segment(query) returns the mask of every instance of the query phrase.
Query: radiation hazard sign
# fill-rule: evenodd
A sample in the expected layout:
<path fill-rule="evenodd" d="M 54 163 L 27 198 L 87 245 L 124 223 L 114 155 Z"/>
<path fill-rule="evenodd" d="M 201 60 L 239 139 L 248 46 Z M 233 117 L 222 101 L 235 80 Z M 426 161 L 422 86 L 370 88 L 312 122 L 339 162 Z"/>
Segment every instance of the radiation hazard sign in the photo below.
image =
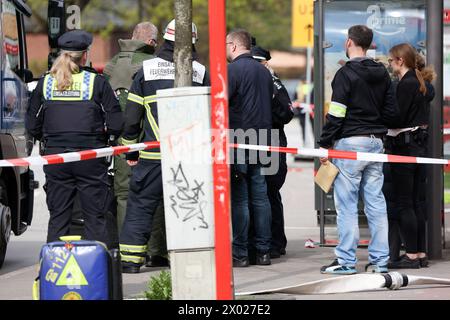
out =
<path fill-rule="evenodd" d="M 75 255 L 71 255 L 67 262 L 58 279 L 56 283 L 57 286 L 82 286 L 89 285 L 81 269 L 74 256 Z"/>

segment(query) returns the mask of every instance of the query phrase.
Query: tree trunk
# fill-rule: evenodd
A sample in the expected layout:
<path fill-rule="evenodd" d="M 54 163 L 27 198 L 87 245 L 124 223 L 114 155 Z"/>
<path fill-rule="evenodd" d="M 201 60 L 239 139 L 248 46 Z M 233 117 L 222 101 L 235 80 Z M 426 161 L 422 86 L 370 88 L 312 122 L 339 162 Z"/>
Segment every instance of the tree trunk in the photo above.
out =
<path fill-rule="evenodd" d="M 175 87 L 184 87 L 192 85 L 192 11 L 192 0 L 175 0 L 175 16 L 176 24 L 175 28 L 176 30 L 174 54 L 175 72 Z"/>

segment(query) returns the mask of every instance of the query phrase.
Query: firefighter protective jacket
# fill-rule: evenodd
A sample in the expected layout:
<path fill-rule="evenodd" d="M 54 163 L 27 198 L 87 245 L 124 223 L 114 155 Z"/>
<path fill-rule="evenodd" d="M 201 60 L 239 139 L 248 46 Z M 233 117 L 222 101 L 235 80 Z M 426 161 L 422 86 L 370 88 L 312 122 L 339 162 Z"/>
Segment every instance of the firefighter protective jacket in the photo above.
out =
<path fill-rule="evenodd" d="M 355 58 L 347 62 L 342 68 L 338 70 L 332 82 L 332 97 L 327 116 L 326 115 L 327 122 L 323 128 L 323 132 L 318 143 L 321 147 L 328 148 L 332 147 L 334 141 L 343 138 L 360 135 L 381 134 L 387 134 L 387 128 L 398 123 L 398 108 L 394 91 L 389 74 L 384 66 L 369 58 Z"/>
<path fill-rule="evenodd" d="M 156 91 L 162 89 L 174 88 L 175 72 L 175 67 L 173 61 L 173 57 L 174 43 L 166 40 L 156 58 L 144 61 L 142 67 L 135 76 L 128 95 L 128 101 L 126 107 L 126 122 L 124 132 L 122 138 L 122 144 L 127 145 L 139 142 L 139 139 L 142 129 L 144 133 L 142 140 L 146 142 L 155 141 L 160 141 L 159 132 Z M 196 61 L 193 61 L 193 86 L 206 86 L 210 85 L 210 79 L 205 67 Z M 151 161 L 161 161 L 160 148 L 147 151 L 140 151 L 138 155 L 136 152 L 127 154 L 127 160 L 137 160 L 137 157 Z"/>
<path fill-rule="evenodd" d="M 79 73 L 72 75 L 73 81 L 71 88 L 64 90 L 58 90 L 56 80 L 50 73 L 40 79 L 32 95 L 26 119 L 26 127 L 30 134 L 37 139 L 43 139 L 48 147 L 87 148 L 98 148 L 106 145 L 109 136 L 119 137 L 123 126 L 123 118 L 118 101 L 111 87 L 104 77 L 96 74 L 92 68 L 82 68 Z"/>

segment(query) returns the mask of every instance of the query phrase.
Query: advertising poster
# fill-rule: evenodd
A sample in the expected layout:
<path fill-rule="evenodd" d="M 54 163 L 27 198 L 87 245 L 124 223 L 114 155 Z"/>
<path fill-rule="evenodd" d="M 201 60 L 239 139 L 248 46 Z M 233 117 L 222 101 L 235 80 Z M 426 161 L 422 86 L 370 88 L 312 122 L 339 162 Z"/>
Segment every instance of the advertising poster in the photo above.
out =
<path fill-rule="evenodd" d="M 324 61 L 324 115 L 327 114 L 332 92 L 331 83 L 336 72 L 347 60 L 344 47 L 348 28 L 354 25 L 366 25 L 374 31 L 374 40 L 368 55 L 387 65 L 389 49 L 395 45 L 406 42 L 411 44 L 420 52 L 425 55 L 426 37 L 425 0 L 414 0 L 412 1 L 333 1 L 324 3 Z"/>

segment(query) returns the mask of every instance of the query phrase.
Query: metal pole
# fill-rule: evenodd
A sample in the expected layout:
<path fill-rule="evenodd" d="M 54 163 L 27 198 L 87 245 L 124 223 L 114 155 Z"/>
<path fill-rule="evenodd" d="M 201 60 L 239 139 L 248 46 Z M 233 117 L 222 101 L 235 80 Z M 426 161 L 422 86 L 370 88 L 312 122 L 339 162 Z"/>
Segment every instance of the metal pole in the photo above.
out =
<path fill-rule="evenodd" d="M 323 124 L 324 85 L 324 61 L 323 40 L 324 42 L 323 33 L 323 0 L 314 1 L 314 35 L 315 61 L 314 66 L 315 70 L 314 85 L 314 99 L 315 105 L 314 130 L 315 141 L 314 144 L 316 148 L 318 147 L 317 142 L 319 136 L 320 136 Z M 325 243 L 325 216 L 324 212 L 325 202 L 325 194 L 319 187 L 315 186 L 316 210 L 319 209 L 320 241 L 321 245 Z M 314 159 L 316 171 L 319 167 L 319 163 L 318 159 Z"/>
<path fill-rule="evenodd" d="M 442 129 L 443 113 L 443 0 L 427 0 L 427 57 L 428 63 L 434 66 L 437 74 L 437 77 L 434 83 L 435 91 L 435 97 L 431 104 L 428 145 L 429 153 L 429 157 L 439 158 L 443 158 L 443 133 Z M 428 255 L 430 259 L 442 259 L 442 225 L 443 203 L 443 166 L 429 165 L 427 169 L 428 176 L 427 191 L 427 206 L 426 211 L 428 219 L 427 233 L 428 231 Z"/>
<path fill-rule="evenodd" d="M 304 147 L 309 148 L 313 146 L 314 144 L 314 138 L 311 138 L 312 129 L 310 123 L 310 112 L 305 113 L 305 135 L 304 139 L 305 143 Z M 309 46 L 307 48 L 306 77 L 306 82 L 309 90 L 311 88 L 312 72 L 312 68 L 313 48 Z M 309 110 L 311 103 L 311 95 L 309 91 L 308 92 L 305 102 L 308 107 L 308 111 Z"/>
<path fill-rule="evenodd" d="M 233 279 L 231 253 L 231 241 L 232 237 L 231 230 L 230 207 L 230 175 L 228 163 L 227 164 L 229 150 L 228 147 L 228 108 L 226 46 L 226 31 L 225 0 L 209 0 L 209 7 L 210 60 L 211 80 L 211 129 L 215 131 L 213 144 L 214 160 L 213 166 L 214 196 L 215 234 L 215 252 L 217 300 L 229 300 L 234 298 Z"/>

